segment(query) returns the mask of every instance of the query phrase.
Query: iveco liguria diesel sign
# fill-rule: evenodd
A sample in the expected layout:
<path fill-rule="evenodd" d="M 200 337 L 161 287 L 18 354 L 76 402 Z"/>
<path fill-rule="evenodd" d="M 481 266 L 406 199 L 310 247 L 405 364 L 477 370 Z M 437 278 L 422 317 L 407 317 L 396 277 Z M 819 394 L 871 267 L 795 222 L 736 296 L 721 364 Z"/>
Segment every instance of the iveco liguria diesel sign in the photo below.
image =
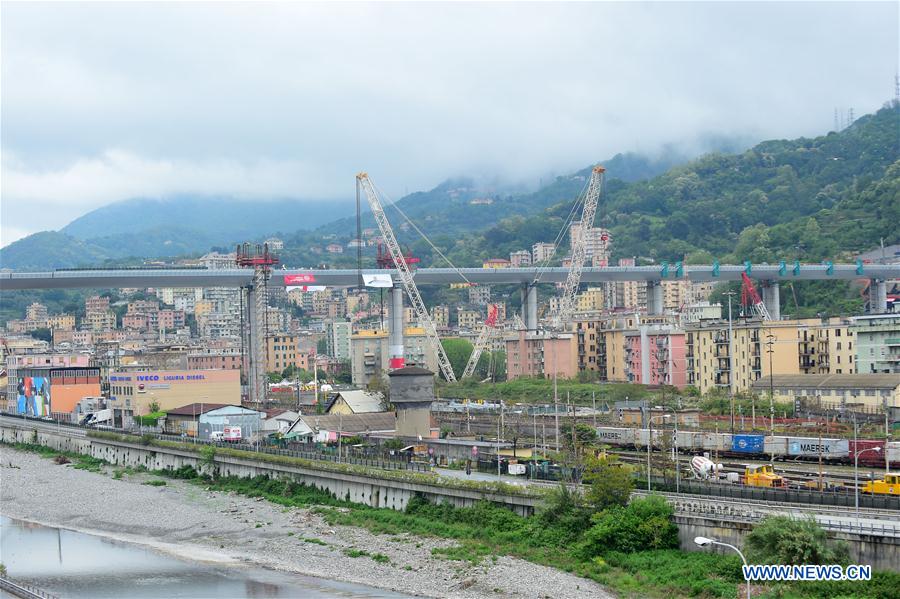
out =
<path fill-rule="evenodd" d="M 137 375 L 133 377 L 131 376 L 110 376 L 110 382 L 131 382 L 132 380 L 140 382 L 161 381 L 187 381 L 206 380 L 206 376 L 202 374 L 197 374 L 195 375 L 165 375 L 161 376 L 157 375 Z"/>

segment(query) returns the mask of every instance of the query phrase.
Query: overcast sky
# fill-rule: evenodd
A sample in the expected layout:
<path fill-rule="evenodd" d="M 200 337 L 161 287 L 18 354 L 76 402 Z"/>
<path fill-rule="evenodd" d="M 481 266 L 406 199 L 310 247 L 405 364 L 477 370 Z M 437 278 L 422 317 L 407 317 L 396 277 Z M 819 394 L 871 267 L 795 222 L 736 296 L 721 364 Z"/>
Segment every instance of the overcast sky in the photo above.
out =
<path fill-rule="evenodd" d="M 514 180 L 567 172 L 622 151 L 654 151 L 668 142 L 690 143 L 705 135 L 738 135 L 756 139 L 822 134 L 833 127 L 834 108 L 854 107 L 857 116 L 877 109 L 892 96 L 898 64 L 898 3 L 755 3 L 573 4 L 359 4 L 3 3 L 2 8 L 2 235 L 0 246 L 35 231 L 59 228 L 91 208 L 129 197 L 188 193 L 225 194 L 252 197 L 338 198 L 354 194 L 354 174 L 366 169 L 377 184 L 396 199 L 406 190 L 428 189 L 449 176 L 468 173 L 499 176 Z"/>

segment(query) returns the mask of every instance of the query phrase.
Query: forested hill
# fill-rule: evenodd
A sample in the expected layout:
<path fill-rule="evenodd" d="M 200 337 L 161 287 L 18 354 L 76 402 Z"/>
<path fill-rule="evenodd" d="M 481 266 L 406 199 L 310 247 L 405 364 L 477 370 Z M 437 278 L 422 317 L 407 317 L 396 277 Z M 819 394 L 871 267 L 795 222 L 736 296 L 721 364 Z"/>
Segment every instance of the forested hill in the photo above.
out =
<path fill-rule="evenodd" d="M 597 222 L 612 229 L 613 257 L 641 256 L 657 260 L 686 260 L 690 262 L 708 262 L 715 258 L 727 263 L 774 261 L 799 257 L 806 261 L 848 258 L 852 252 L 873 248 L 883 238 L 886 244 L 900 241 L 900 108 L 896 103 L 863 117 L 843 131 L 809 139 L 765 141 L 740 154 L 710 154 L 648 180 L 629 183 L 609 180 L 598 207 Z M 532 216 L 507 218 L 484 232 L 453 239 L 441 239 L 452 260 L 459 265 L 472 265 L 491 257 L 506 257 L 510 251 L 527 248 L 537 241 L 553 241 L 572 205 L 572 197 Z M 417 243 L 416 250 L 427 254 L 426 246 Z"/>

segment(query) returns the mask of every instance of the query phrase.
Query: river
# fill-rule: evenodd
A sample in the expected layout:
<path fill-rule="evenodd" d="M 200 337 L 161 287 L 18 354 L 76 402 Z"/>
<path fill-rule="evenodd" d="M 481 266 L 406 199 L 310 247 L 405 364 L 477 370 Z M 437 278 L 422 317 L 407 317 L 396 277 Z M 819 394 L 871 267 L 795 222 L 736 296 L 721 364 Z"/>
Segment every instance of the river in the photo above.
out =
<path fill-rule="evenodd" d="M 63 598 L 155 598 L 304 598 L 337 597 L 369 598 L 376 597 L 409 597 L 371 587 L 273 571 L 241 565 L 211 563 L 179 559 L 146 547 L 83 533 L 50 527 L 0 516 L 0 561 L 6 566 L 8 578 L 26 583 Z"/>

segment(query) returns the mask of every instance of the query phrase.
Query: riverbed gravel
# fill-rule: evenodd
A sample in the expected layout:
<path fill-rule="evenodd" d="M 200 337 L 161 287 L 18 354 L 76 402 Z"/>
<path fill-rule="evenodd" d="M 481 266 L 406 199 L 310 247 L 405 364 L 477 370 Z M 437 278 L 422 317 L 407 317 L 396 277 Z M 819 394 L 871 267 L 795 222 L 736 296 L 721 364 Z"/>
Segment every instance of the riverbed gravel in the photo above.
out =
<path fill-rule="evenodd" d="M 588 597 L 601 599 L 613 596 L 604 588 L 591 581 L 558 570 L 510 557 L 487 558 L 477 565 L 432 555 L 432 549 L 455 546 L 455 541 L 405 535 L 378 535 L 357 527 L 330 525 L 309 509 L 289 508 L 237 494 L 209 490 L 195 484 L 167 479 L 165 487 L 141 484 L 156 478 L 147 474 L 123 475 L 121 479 L 113 478 L 114 469 L 106 466 L 102 473 L 89 472 L 4 446 L 0 450 L 0 513 L 7 516 L 148 545 L 181 557 L 206 561 L 245 564 L 377 587 L 418 596 L 466 598 L 485 597 L 560 598 Z M 351 557 L 355 551 L 386 555 L 389 561 L 377 561 L 368 556 Z"/>

